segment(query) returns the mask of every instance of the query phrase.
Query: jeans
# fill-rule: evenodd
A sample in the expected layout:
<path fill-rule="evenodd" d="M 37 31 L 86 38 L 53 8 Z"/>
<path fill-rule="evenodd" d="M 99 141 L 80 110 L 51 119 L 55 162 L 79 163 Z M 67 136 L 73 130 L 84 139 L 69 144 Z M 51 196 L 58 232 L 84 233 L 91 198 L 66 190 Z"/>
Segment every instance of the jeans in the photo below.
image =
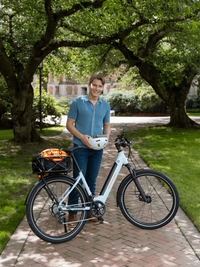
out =
<path fill-rule="evenodd" d="M 98 175 L 102 159 L 103 152 L 103 148 L 102 150 L 95 150 L 87 148 L 81 148 L 83 149 L 79 149 L 74 152 L 74 155 L 79 166 L 85 178 L 90 189 L 93 194 L 95 193 L 96 181 L 96 179 Z M 78 204 L 78 193 L 74 190 L 69 194 L 68 205 Z M 73 164 L 73 177 L 76 178 L 79 174 L 77 169 L 74 163 Z M 77 146 L 75 143 L 73 147 Z M 80 184 L 82 184 L 82 180 L 81 179 Z M 73 212 L 68 212 L 71 213 L 75 213 Z"/>

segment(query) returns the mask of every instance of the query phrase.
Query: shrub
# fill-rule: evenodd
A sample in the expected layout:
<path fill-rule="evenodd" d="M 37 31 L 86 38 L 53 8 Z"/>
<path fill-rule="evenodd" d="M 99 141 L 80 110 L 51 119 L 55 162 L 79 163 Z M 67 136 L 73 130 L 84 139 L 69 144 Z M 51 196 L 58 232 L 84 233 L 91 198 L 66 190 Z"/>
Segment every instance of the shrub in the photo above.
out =
<path fill-rule="evenodd" d="M 10 113 L 11 109 L 11 104 L 10 100 L 7 86 L 5 81 L 3 77 L 3 76 L 0 75 L 0 120 L 3 115 L 5 116 L 3 117 L 6 117 L 6 113 Z"/>
<path fill-rule="evenodd" d="M 136 98 L 132 93 L 131 91 L 121 90 L 115 89 L 111 89 L 111 90 L 107 95 L 103 95 L 102 98 L 108 102 L 110 105 L 112 110 L 115 106 L 116 106 L 120 108 L 120 111 L 125 111 L 128 109 L 134 109 L 134 108 L 136 104 Z"/>
<path fill-rule="evenodd" d="M 195 109 L 200 108 L 200 97 L 197 95 L 190 95 L 192 96 L 188 96 L 186 102 L 186 107 L 187 111 L 189 109 Z"/>
<path fill-rule="evenodd" d="M 42 96 L 41 94 L 42 100 L 42 119 L 43 119 L 49 115 L 52 116 L 52 119 L 55 124 L 59 124 L 61 120 L 62 113 L 59 110 L 58 106 L 56 105 L 56 101 L 54 97 L 53 97 L 42 88 Z M 34 90 L 34 94 L 33 109 L 35 113 L 35 119 L 38 120 L 40 119 L 40 96 L 39 89 L 36 87 Z"/>
<path fill-rule="evenodd" d="M 138 113 L 139 111 L 143 111 L 149 108 L 151 108 L 162 102 L 162 101 L 159 97 L 154 91 L 151 87 L 140 87 L 134 90 L 116 89 L 111 89 L 111 90 L 108 94 L 103 96 L 102 98 L 106 100 L 110 105 L 112 110 L 115 106 L 119 107 L 120 111 L 126 111 L 135 112 L 137 109 Z"/>
<path fill-rule="evenodd" d="M 200 109 L 198 108 L 196 109 L 187 109 L 187 112 L 190 113 L 200 113 Z"/>
<path fill-rule="evenodd" d="M 140 87 L 134 92 L 137 96 L 137 99 L 136 108 L 142 111 L 146 110 L 146 109 L 155 107 L 156 105 L 161 103 L 162 101 L 161 99 L 155 92 L 151 87 Z"/>
<path fill-rule="evenodd" d="M 56 100 L 57 107 L 58 105 L 59 110 L 63 115 L 67 115 L 70 107 L 70 99 L 66 97 L 62 97 Z"/>

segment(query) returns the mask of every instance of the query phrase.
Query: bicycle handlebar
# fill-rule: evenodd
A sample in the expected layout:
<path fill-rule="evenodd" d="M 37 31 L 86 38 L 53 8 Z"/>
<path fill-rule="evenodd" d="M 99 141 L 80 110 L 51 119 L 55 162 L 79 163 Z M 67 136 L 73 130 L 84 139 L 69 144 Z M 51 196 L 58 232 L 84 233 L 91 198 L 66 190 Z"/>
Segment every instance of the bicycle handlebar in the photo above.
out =
<path fill-rule="evenodd" d="M 129 158 L 131 151 L 131 145 L 130 147 L 131 141 L 124 137 L 125 132 L 127 124 L 124 125 L 126 126 L 124 126 L 122 134 L 117 136 L 117 138 L 115 140 L 115 145 L 118 151 L 122 150 L 121 149 L 121 147 L 125 147 L 127 146 L 129 147 L 129 151 L 128 158 Z"/>

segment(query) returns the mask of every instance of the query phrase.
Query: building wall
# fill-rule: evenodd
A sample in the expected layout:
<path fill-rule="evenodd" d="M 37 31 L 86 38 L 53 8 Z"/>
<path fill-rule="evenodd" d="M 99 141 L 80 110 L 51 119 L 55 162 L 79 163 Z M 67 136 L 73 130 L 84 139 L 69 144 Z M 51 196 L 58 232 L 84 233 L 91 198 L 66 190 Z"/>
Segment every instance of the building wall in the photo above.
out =
<path fill-rule="evenodd" d="M 196 85 L 194 84 L 192 84 L 189 91 L 188 95 L 197 95 L 197 89 L 198 89 Z"/>
<path fill-rule="evenodd" d="M 48 92 L 53 96 L 57 98 L 62 97 L 67 97 L 72 100 L 73 100 L 80 96 L 88 93 L 89 92 L 88 83 L 79 83 L 74 80 L 70 81 L 66 81 L 64 77 L 62 76 L 60 77 L 60 81 L 56 81 L 50 73 L 47 85 L 47 92 Z M 109 93 L 111 88 L 115 86 L 119 86 L 118 84 L 111 81 L 106 81 L 105 85 L 104 86 L 103 94 L 105 94 Z"/>
<path fill-rule="evenodd" d="M 88 85 L 88 83 L 79 83 L 74 80 L 68 81 L 66 81 L 65 77 L 61 76 L 60 81 L 56 81 L 50 73 L 47 85 L 47 92 L 48 92 L 53 96 L 57 98 L 62 97 L 67 97 L 72 100 L 76 99 L 76 98 L 89 92 Z M 103 92 L 103 94 L 105 94 L 109 93 L 111 88 L 116 87 L 120 86 L 119 85 L 113 81 L 106 81 Z M 197 85 L 193 84 L 190 89 L 188 95 L 197 95 Z"/>

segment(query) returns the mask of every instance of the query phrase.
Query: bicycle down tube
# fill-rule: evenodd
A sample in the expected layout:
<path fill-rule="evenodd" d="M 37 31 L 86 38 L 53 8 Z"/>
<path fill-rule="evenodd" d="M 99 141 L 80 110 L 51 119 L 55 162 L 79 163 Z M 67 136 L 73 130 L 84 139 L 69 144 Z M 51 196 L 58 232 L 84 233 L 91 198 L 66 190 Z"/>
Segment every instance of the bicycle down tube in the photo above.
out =
<path fill-rule="evenodd" d="M 95 197 L 94 200 L 95 201 L 100 201 L 104 203 L 105 203 L 115 182 L 122 167 L 124 165 L 128 164 L 128 161 L 124 154 L 124 151 L 120 151 L 116 160 L 105 182 L 99 196 Z"/>

